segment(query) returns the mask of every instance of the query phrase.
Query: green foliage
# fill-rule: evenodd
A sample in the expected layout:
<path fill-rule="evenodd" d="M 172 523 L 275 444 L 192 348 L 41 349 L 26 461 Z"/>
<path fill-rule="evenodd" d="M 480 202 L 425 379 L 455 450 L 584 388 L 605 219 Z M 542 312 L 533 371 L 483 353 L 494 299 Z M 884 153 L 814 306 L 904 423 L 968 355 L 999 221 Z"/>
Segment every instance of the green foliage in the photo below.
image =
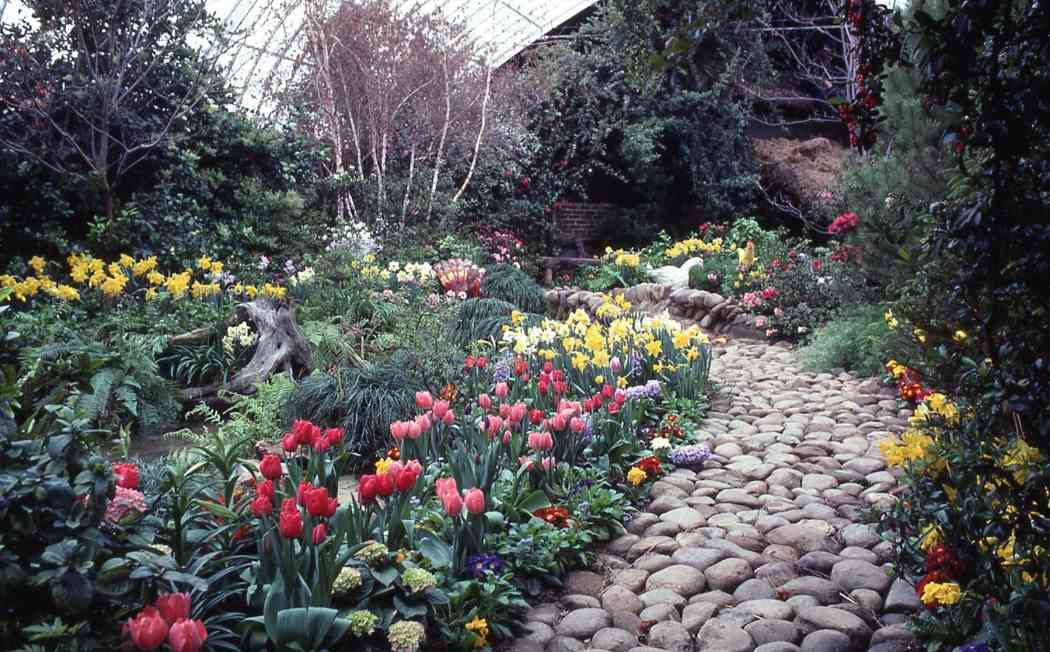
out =
<path fill-rule="evenodd" d="M 526 594 L 533 596 L 539 595 L 546 587 L 561 587 L 558 577 L 573 569 L 587 567 L 594 558 L 589 546 L 594 540 L 590 532 L 576 528 L 554 528 L 539 519 L 532 519 L 524 523 L 515 524 L 492 537 L 492 547 L 505 561 L 515 580 Z"/>
<path fill-rule="evenodd" d="M 515 305 L 506 301 L 495 298 L 482 298 L 480 299 L 468 299 L 461 302 L 456 319 L 448 324 L 448 333 L 451 340 L 458 345 L 465 348 L 480 340 L 499 339 L 502 332 L 502 327 L 511 323 L 511 314 L 517 309 Z"/>
<path fill-rule="evenodd" d="M 160 375 L 154 356 L 163 346 L 163 339 L 128 335 L 106 344 L 79 339 L 27 349 L 21 354 L 22 364 L 28 370 L 19 382 L 23 397 L 23 413 L 43 417 L 47 413 L 37 406 L 69 402 L 93 424 L 113 430 L 123 423 L 132 422 L 138 431 L 152 431 L 177 419 L 179 407 L 174 386 Z M 34 431 L 39 425 L 30 427 Z"/>
<path fill-rule="evenodd" d="M 373 459 L 376 452 L 385 448 L 389 436 L 388 423 L 409 417 L 415 410 L 414 393 L 427 388 L 427 374 L 419 367 L 420 361 L 407 353 L 401 353 L 390 359 L 373 362 L 360 367 L 341 367 L 332 374 L 315 372 L 303 380 L 289 396 L 285 406 L 285 421 L 301 418 L 327 426 L 339 426 L 345 429 L 348 449 L 365 460 Z"/>
<path fill-rule="evenodd" d="M 544 291 L 535 281 L 524 272 L 511 264 L 502 263 L 486 268 L 486 274 L 481 285 L 482 297 L 497 299 L 516 305 L 520 311 L 541 314 L 545 312 L 546 306 Z"/>
<path fill-rule="evenodd" d="M 843 368 L 865 376 L 878 376 L 883 372 L 885 362 L 893 357 L 893 352 L 898 349 L 884 318 L 885 307 L 873 304 L 853 306 L 843 311 L 842 315 L 816 330 L 800 353 L 804 367 L 816 371 L 827 371 L 834 368 Z"/>

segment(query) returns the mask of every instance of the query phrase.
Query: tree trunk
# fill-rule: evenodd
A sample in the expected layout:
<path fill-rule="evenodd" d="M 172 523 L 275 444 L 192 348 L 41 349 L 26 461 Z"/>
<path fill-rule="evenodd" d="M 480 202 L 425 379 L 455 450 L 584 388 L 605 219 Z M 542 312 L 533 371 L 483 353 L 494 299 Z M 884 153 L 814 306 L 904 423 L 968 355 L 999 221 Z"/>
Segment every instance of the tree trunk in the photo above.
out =
<path fill-rule="evenodd" d="M 311 352 L 296 321 L 293 307 L 282 304 L 276 304 L 264 299 L 257 299 L 251 302 L 238 304 L 235 309 L 235 313 L 228 322 L 231 326 L 247 321 L 259 335 L 253 358 L 228 381 L 186 389 L 180 398 L 185 402 L 205 400 L 214 397 L 220 392 L 247 394 L 253 393 L 257 384 L 266 381 L 273 373 L 286 372 L 293 376 L 302 375 L 311 369 Z M 190 333 L 169 338 L 169 343 L 193 341 L 212 334 L 199 329 Z"/>

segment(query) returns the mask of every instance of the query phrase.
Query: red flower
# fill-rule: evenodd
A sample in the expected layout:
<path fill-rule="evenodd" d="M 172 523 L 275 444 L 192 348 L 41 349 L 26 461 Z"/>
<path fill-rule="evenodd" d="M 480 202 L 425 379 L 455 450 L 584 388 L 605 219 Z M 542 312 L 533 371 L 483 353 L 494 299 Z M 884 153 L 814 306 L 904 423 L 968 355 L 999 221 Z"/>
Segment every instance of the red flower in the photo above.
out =
<path fill-rule="evenodd" d="M 279 532 L 282 537 L 291 539 L 301 537 L 304 528 L 301 515 L 295 504 L 294 499 L 286 499 L 282 505 L 279 521 Z"/>
<path fill-rule="evenodd" d="M 171 593 L 167 594 L 161 594 L 156 601 L 156 607 L 161 616 L 169 625 L 173 625 L 176 621 L 188 618 L 191 604 L 190 596 L 186 593 Z"/>
<path fill-rule="evenodd" d="M 394 480 L 391 474 L 388 473 L 376 476 L 376 492 L 384 498 L 392 495 L 395 488 Z"/>
<path fill-rule="evenodd" d="M 298 437 L 294 433 L 290 432 L 284 435 L 282 439 L 282 447 L 286 452 L 291 453 L 297 449 L 299 445 Z"/>
<path fill-rule="evenodd" d="M 324 523 L 320 523 L 315 526 L 312 532 L 312 541 L 314 545 L 321 545 L 327 536 L 327 528 Z"/>
<path fill-rule="evenodd" d="M 171 627 L 168 637 L 168 642 L 173 652 L 198 652 L 207 638 L 207 632 L 203 623 L 199 620 L 180 620 Z"/>
<path fill-rule="evenodd" d="M 336 446 L 342 444 L 344 440 L 345 433 L 342 428 L 329 428 L 324 431 L 324 435 L 326 440 L 330 446 Z"/>
<path fill-rule="evenodd" d="M 378 488 L 376 475 L 368 474 L 360 477 L 358 487 L 358 499 L 360 504 L 368 504 L 375 500 Z"/>
<path fill-rule="evenodd" d="M 859 223 L 859 216 L 854 212 L 846 212 L 839 215 L 828 227 L 828 232 L 835 235 L 847 233 L 856 229 Z"/>
<path fill-rule="evenodd" d="M 268 516 L 273 513 L 273 506 L 272 499 L 262 495 L 257 495 L 252 501 L 250 507 L 254 516 L 259 517 Z"/>
<path fill-rule="evenodd" d="M 463 501 L 466 506 L 469 513 L 476 516 L 482 514 L 485 509 L 485 496 L 483 491 L 477 488 L 473 488 L 465 492 Z"/>
<path fill-rule="evenodd" d="M 534 516 L 553 526 L 560 528 L 564 528 L 568 526 L 569 513 L 566 508 L 562 507 L 551 506 L 539 509 L 533 512 Z"/>
<path fill-rule="evenodd" d="M 412 460 L 399 469 L 395 476 L 394 480 L 396 487 L 399 492 L 405 492 L 410 490 L 415 484 L 422 471 L 422 466 L 418 461 Z"/>
<path fill-rule="evenodd" d="M 256 485 L 256 496 L 263 496 L 269 499 L 273 499 L 275 496 L 275 488 L 273 482 L 270 480 L 264 480 L 264 481 Z"/>
<path fill-rule="evenodd" d="M 811 264 L 813 271 L 818 272 L 821 270 L 822 266 L 822 262 L 818 259 L 813 259 L 815 260 L 812 260 Z"/>
<path fill-rule="evenodd" d="M 276 455 L 272 454 L 265 455 L 260 463 L 259 468 L 263 476 L 269 480 L 279 479 L 283 474 L 282 462 Z"/>
<path fill-rule="evenodd" d="M 659 458 L 652 456 L 641 459 L 635 466 L 643 470 L 648 476 L 655 477 L 662 475 L 663 472 Z"/>
<path fill-rule="evenodd" d="M 116 485 L 128 489 L 138 489 L 140 482 L 140 472 L 136 465 L 129 463 L 121 463 L 113 465 L 113 472 L 115 479 Z"/>
<path fill-rule="evenodd" d="M 955 556 L 953 552 L 948 546 L 943 543 L 937 543 L 932 547 L 928 553 L 926 563 L 928 572 L 938 571 L 943 573 L 952 579 L 958 579 L 965 574 L 965 564 Z"/>
<path fill-rule="evenodd" d="M 314 518 L 334 516 L 338 507 L 338 503 L 336 499 L 329 497 L 327 488 L 322 487 L 318 488 L 308 489 L 305 493 L 305 506 L 308 514 Z"/>
<path fill-rule="evenodd" d="M 147 651 L 157 649 L 164 641 L 168 634 L 169 626 L 156 608 L 148 606 L 142 609 L 136 616 L 128 621 L 127 629 L 135 646 L 140 650 Z"/>

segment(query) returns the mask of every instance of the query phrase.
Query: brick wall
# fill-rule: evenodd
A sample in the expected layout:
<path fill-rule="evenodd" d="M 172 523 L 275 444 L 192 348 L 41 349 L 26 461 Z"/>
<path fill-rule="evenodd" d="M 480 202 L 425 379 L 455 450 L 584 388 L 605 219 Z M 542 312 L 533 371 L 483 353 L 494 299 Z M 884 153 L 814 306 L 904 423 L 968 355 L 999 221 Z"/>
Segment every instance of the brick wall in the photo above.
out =
<path fill-rule="evenodd" d="M 554 228 L 553 232 L 555 240 L 560 243 L 569 243 L 579 240 L 586 242 L 592 241 L 598 238 L 602 224 L 608 219 L 617 215 L 620 210 L 613 204 L 564 202 L 558 204 L 554 212 Z"/>

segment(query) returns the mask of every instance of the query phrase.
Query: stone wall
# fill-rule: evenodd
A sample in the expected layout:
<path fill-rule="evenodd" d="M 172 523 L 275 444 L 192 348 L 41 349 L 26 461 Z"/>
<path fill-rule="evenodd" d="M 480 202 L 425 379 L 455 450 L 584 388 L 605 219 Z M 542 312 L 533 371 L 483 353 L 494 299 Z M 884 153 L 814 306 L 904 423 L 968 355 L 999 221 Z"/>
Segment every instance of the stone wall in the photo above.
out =
<path fill-rule="evenodd" d="M 667 312 L 674 318 L 698 322 L 703 329 L 714 333 L 751 338 L 764 338 L 764 331 L 754 325 L 754 317 L 746 312 L 735 300 L 725 298 L 718 294 L 701 290 L 684 289 L 655 283 L 645 283 L 626 289 L 614 289 L 612 295 L 624 294 L 632 306 L 653 314 Z M 550 313 L 561 319 L 580 307 L 592 315 L 603 302 L 601 294 L 573 288 L 557 288 L 545 292 Z"/>

